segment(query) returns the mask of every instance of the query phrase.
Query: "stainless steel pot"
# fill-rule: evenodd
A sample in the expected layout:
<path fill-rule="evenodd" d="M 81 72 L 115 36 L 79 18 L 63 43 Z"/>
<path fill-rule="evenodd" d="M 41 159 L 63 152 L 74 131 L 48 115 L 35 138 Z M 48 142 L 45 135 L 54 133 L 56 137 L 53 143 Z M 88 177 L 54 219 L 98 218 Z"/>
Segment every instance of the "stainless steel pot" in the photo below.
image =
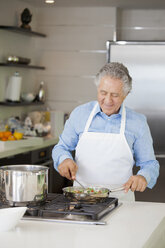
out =
<path fill-rule="evenodd" d="M 46 199 L 48 191 L 48 167 L 44 166 L 36 165 L 10 165 L 8 166 L 4 166 L 0 167 L 0 195 L 3 201 L 12 206 L 26 206 L 29 204 L 39 205 L 38 204 Z"/>

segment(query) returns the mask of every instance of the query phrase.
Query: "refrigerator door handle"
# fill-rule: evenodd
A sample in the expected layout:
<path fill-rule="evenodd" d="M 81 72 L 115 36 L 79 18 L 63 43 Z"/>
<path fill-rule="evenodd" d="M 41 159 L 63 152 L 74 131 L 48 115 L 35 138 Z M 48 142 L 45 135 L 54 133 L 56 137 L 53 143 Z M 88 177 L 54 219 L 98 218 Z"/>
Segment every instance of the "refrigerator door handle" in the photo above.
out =
<path fill-rule="evenodd" d="M 156 158 L 165 158 L 165 154 L 156 154 L 156 156 L 155 154 Z"/>

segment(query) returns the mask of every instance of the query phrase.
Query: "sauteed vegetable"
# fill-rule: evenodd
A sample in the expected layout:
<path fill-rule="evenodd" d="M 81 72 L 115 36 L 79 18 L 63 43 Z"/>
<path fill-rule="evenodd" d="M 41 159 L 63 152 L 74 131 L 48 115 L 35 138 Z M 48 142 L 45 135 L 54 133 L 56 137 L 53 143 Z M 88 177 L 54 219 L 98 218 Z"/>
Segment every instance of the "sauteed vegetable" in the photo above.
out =
<path fill-rule="evenodd" d="M 67 187 L 63 188 L 64 195 L 69 199 L 71 200 L 82 201 L 97 202 L 101 202 L 105 201 L 108 196 L 109 196 L 109 192 L 110 192 L 108 188 L 94 187 L 88 187 L 84 188 L 75 186 L 71 187 Z"/>
<path fill-rule="evenodd" d="M 88 194 L 95 194 L 95 195 L 99 194 L 103 194 L 108 192 L 108 189 L 101 189 L 93 188 L 89 187 L 85 189 L 80 187 L 79 187 L 75 189 L 74 187 L 72 188 L 70 188 L 72 187 L 68 188 L 67 192 L 75 194 L 79 194 L 83 193 Z"/>

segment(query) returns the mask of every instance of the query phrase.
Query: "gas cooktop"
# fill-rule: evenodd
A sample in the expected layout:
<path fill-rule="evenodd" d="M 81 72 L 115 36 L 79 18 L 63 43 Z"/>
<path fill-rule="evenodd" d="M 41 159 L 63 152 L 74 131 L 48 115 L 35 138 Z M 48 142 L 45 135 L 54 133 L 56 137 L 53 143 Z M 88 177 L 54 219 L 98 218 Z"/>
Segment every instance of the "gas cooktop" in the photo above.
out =
<path fill-rule="evenodd" d="M 48 194 L 47 200 L 44 204 L 40 206 L 32 207 L 29 206 L 23 218 L 25 220 L 49 221 L 58 222 L 65 222 L 87 224 L 98 224 L 102 225 L 106 224 L 105 216 L 109 213 L 117 207 L 119 206 L 117 198 L 108 198 L 103 202 L 96 203 L 90 202 L 73 202 L 66 198 L 64 195 L 60 194 Z"/>
<path fill-rule="evenodd" d="M 47 196 L 46 202 L 36 206 L 32 205 L 27 205 L 27 210 L 25 214 L 22 219 L 31 221 L 33 220 L 38 221 L 61 222 L 65 222 L 83 224 L 91 224 L 106 225 L 106 218 L 108 214 L 122 204 L 118 204 L 118 199 L 110 197 L 105 199 L 104 202 L 96 202 L 98 203 L 81 201 L 82 202 L 74 201 L 74 202 L 65 197 L 63 194 L 49 193 Z M 11 207 L 1 201 L 0 204 L 0 208 Z"/>

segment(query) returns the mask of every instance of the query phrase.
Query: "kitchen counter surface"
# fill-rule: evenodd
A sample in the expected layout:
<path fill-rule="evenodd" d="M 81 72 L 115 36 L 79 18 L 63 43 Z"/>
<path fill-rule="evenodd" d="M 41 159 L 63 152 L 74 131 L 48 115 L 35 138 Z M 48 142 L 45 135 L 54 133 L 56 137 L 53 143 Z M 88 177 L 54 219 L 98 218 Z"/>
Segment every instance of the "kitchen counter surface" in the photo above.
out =
<path fill-rule="evenodd" d="M 116 248 L 153 248 L 157 247 L 161 248 L 165 247 L 165 203 L 160 203 L 138 202 L 133 203 L 125 202 L 112 213 L 108 215 L 107 221 L 107 225 L 102 226 L 94 225 L 62 223 L 31 221 L 21 220 L 18 225 L 13 231 L 0 233 L 0 247 L 5 248 L 37 248 L 35 247 L 43 248 L 50 247 L 67 248 L 82 248 L 86 247 L 95 248 L 105 247 Z"/>
<path fill-rule="evenodd" d="M 44 140 L 42 144 L 40 145 L 31 146 L 25 147 L 19 147 L 12 149 L 8 149 L 0 151 L 0 158 L 3 158 L 11 156 L 18 154 L 23 153 L 30 151 L 36 150 L 42 148 L 49 146 L 54 145 L 58 142 L 58 138 L 54 138 L 54 137 L 49 136 L 45 138 L 44 139 Z"/>

